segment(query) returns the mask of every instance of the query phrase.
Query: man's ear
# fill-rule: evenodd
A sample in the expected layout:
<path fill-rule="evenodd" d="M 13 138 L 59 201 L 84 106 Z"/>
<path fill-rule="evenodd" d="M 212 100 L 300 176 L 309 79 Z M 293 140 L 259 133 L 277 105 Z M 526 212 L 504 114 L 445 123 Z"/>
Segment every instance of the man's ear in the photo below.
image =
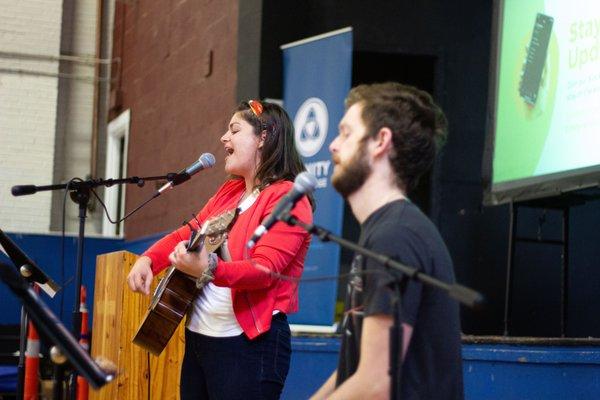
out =
<path fill-rule="evenodd" d="M 378 132 L 376 136 L 373 141 L 374 142 L 373 155 L 376 156 L 389 153 L 388 152 L 392 149 L 393 145 L 392 136 L 394 135 L 388 127 L 382 127 Z"/>

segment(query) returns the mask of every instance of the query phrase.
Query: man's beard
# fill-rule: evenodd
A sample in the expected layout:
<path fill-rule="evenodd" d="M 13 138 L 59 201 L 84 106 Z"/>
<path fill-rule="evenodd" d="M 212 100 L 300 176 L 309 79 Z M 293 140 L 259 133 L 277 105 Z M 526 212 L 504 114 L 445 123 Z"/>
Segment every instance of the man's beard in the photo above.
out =
<path fill-rule="evenodd" d="M 332 184 L 337 191 L 345 198 L 352 194 L 362 187 L 371 172 L 371 168 L 366 157 L 366 141 L 361 141 L 357 150 L 353 157 L 344 164 L 346 165 L 337 164 L 337 173 L 334 171 L 332 178 Z"/>

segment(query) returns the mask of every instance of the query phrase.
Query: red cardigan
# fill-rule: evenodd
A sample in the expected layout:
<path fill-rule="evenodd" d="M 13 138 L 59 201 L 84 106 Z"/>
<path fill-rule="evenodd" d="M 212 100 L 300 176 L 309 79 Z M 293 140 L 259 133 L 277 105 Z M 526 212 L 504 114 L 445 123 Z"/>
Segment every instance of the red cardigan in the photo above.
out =
<path fill-rule="evenodd" d="M 298 308 L 298 284 L 272 276 L 268 271 L 273 271 L 287 276 L 299 278 L 302 273 L 304 261 L 310 242 L 310 235 L 300 227 L 291 227 L 282 222 L 278 222 L 260 239 L 255 247 L 248 251 L 248 256 L 244 257 L 246 243 L 259 225 L 272 211 L 280 199 L 292 189 L 293 181 L 279 181 L 268 186 L 259 195 L 254 204 L 239 216 L 228 235 L 228 247 L 233 261 L 227 262 L 219 259 L 213 283 L 218 286 L 231 288 L 234 313 L 245 334 L 251 339 L 269 330 L 273 311 L 279 310 L 287 314 L 296 312 Z M 206 220 L 236 207 L 245 189 L 245 181 L 240 179 L 227 180 L 200 211 L 197 218 L 201 224 Z M 190 238 L 190 228 L 186 225 L 164 237 L 150 247 L 143 255 L 150 257 L 152 261 L 152 269 L 155 274 L 169 266 L 168 256 L 178 242 Z M 307 223 L 312 223 L 312 211 L 308 199 L 304 197 L 291 212 L 299 219 Z M 190 221 L 193 226 L 198 226 L 195 221 Z"/>

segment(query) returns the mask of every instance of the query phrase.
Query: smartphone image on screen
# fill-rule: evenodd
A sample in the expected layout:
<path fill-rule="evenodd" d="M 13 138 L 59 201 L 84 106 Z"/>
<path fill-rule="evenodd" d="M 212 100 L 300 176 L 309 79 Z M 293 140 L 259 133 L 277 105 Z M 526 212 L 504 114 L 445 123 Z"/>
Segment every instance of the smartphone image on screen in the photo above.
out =
<path fill-rule="evenodd" d="M 527 55 L 523 67 L 519 90 L 520 95 L 525 102 L 533 106 L 536 104 L 541 80 L 546 58 L 554 18 L 543 14 L 538 13 L 536 18 L 530 43 L 527 49 Z"/>

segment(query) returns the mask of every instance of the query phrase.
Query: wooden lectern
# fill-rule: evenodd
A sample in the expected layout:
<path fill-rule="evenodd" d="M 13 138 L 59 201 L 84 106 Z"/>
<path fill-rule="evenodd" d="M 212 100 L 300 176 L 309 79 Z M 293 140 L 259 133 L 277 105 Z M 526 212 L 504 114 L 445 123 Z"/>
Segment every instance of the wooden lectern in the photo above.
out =
<path fill-rule="evenodd" d="M 96 391 L 90 388 L 90 399 L 114 400 L 163 399 L 179 399 L 180 366 L 183 358 L 184 348 L 184 324 L 180 324 L 175 334 L 161 355 L 157 357 L 132 343 L 132 339 L 147 310 L 151 296 L 130 292 L 125 279 L 138 256 L 125 251 L 119 251 L 98 256 L 97 260 L 93 312 L 92 341 L 91 353 L 93 358 L 101 356 L 117 364 L 119 374 L 114 381 Z M 153 291 L 159 279 L 155 278 L 152 285 Z"/>

